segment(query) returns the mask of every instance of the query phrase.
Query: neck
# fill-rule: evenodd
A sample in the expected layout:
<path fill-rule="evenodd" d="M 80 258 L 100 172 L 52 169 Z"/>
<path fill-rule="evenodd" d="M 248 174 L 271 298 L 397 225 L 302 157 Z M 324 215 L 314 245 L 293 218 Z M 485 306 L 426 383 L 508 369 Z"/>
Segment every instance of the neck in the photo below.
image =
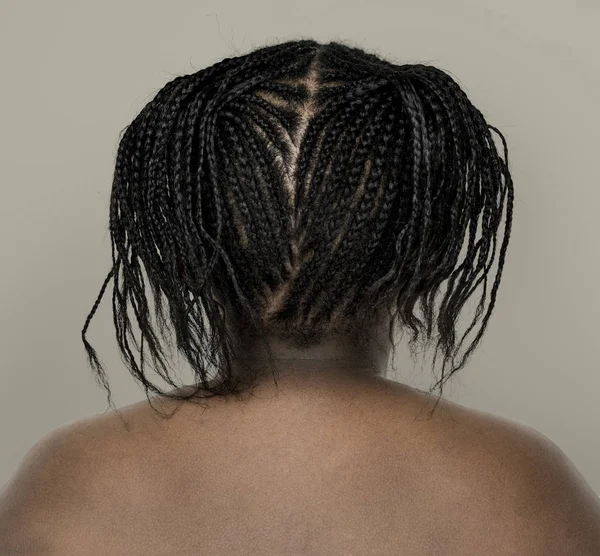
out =
<path fill-rule="evenodd" d="M 333 377 L 337 380 L 348 378 L 377 378 L 386 373 L 390 351 L 389 341 L 382 328 L 373 330 L 360 342 L 348 336 L 340 336 L 328 337 L 316 345 L 304 348 L 297 348 L 277 338 L 268 336 L 254 337 L 237 333 L 237 341 L 235 367 L 242 374 L 244 369 L 249 368 L 261 374 L 266 374 L 274 368 L 279 375 L 304 380 L 318 380 L 322 378 Z"/>

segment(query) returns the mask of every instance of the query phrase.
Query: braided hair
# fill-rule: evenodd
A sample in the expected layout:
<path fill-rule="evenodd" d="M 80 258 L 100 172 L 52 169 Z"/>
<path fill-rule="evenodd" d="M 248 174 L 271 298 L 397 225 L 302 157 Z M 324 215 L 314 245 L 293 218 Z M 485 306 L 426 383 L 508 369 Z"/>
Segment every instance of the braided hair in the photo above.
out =
<path fill-rule="evenodd" d="M 440 378 L 434 385 L 441 393 L 446 380 L 463 367 L 482 337 L 495 304 L 511 230 L 513 191 L 504 136 L 485 119 L 450 75 L 428 64 L 395 64 L 347 44 L 299 40 L 264 46 L 245 55 L 227 58 L 193 74 L 180 76 L 167 83 L 122 132 L 116 160 L 110 205 L 110 228 L 113 264 L 81 332 L 89 362 L 99 383 L 111 394 L 104 368 L 85 335 L 110 280 L 114 280 L 113 312 L 117 341 L 125 365 L 146 391 L 183 400 L 231 394 L 238 396 L 256 376 L 242 380 L 231 372 L 236 350 L 227 323 L 231 318 L 255 333 L 279 337 L 298 347 L 312 346 L 329 334 L 348 333 L 359 335 L 382 307 L 390 312 L 389 338 L 392 344 L 396 325 L 410 333 L 411 354 L 418 345 L 434 347 L 444 360 Z M 190 391 L 164 391 L 150 380 L 145 366 L 148 354 L 155 371 L 170 386 L 177 386 L 166 352 L 172 340 L 191 366 L 198 384 Z M 465 304 L 481 285 L 481 296 L 471 323 L 459 339 L 456 326 Z M 497 257 L 498 263 L 487 305 L 488 278 Z M 466 336 L 479 324 L 473 340 L 463 349 Z M 140 331 L 139 343 L 132 329 L 133 315 Z M 494 134 L 501 140 L 503 151 L 495 146 Z M 152 290 L 150 301 L 146 295 L 146 283 Z"/>

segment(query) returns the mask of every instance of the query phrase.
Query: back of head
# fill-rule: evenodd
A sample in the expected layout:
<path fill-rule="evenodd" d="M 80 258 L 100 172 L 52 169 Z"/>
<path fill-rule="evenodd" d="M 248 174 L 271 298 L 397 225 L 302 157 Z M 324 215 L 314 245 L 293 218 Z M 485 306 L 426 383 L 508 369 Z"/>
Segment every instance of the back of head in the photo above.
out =
<path fill-rule="evenodd" d="M 390 313 L 390 339 L 396 325 L 411 332 L 411 346 L 434 344 L 444 361 L 439 387 L 464 364 L 480 340 L 494 306 L 510 231 L 513 195 L 504 137 L 488 123 L 450 75 L 432 66 L 419 64 L 396 65 L 363 50 L 336 42 L 321 44 L 310 39 L 265 46 L 244 55 L 225 59 L 196 73 L 177 77 L 163 87 L 124 131 L 117 155 L 110 209 L 113 266 L 85 324 L 83 337 L 91 364 L 106 387 L 104 369 L 84 335 L 109 281 L 114 278 L 113 307 L 119 348 L 130 371 L 149 391 L 169 395 L 149 380 L 144 366 L 148 352 L 158 374 L 175 387 L 164 346 L 172 339 L 193 367 L 199 390 L 210 395 L 239 392 L 240 384 L 229 371 L 236 352 L 228 324 L 235 323 L 257 335 L 278 337 L 297 347 L 310 346 L 333 334 L 360 334 L 382 310 Z M 462 336 L 457 336 L 457 321 L 468 299 L 479 287 L 482 293 L 472 321 Z M 495 147 L 493 132 L 504 144 L 503 158 Z M 144 286 L 152 288 L 155 320 Z M 141 334 L 139 343 L 131 327 L 134 316 Z M 463 350 L 464 341 L 478 323 L 472 342 Z M 497 258 L 497 270 L 489 287 L 488 279 Z M 137 363 L 130 342 L 143 355 Z M 208 382 L 211 369 L 216 370 L 216 381 Z"/>

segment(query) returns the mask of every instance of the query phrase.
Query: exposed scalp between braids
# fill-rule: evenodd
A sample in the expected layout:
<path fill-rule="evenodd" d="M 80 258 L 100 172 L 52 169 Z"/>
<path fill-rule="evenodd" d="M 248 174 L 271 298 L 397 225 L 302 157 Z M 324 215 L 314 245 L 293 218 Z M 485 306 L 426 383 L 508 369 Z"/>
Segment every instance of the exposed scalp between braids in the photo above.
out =
<path fill-rule="evenodd" d="M 110 228 L 113 264 L 81 332 L 90 364 L 100 384 L 111 394 L 104 368 L 85 335 L 110 280 L 114 281 L 112 301 L 116 338 L 125 365 L 147 392 L 182 400 L 241 394 L 256 378 L 250 370 L 244 378 L 232 373 L 236 345 L 227 323 L 237 322 L 260 337 L 276 336 L 300 347 L 314 345 L 330 334 L 351 333 L 360 341 L 362 332 L 382 309 L 390 316 L 389 339 L 393 343 L 396 327 L 410 332 L 410 347 L 431 346 L 443 359 L 441 375 L 432 388 L 442 393 L 445 382 L 464 366 L 482 338 L 495 304 L 511 230 L 514 196 L 506 142 L 499 130 L 489 124 L 450 75 L 428 64 L 393 64 L 372 53 L 338 42 L 322 44 L 308 39 L 269 45 L 168 82 L 124 130 L 117 153 L 110 205 Z M 167 353 L 174 348 L 186 358 L 194 373 L 196 387 L 185 391 L 165 391 L 150 380 L 146 364 L 171 387 L 179 388 Z M 457 334 L 460 314 L 477 289 L 481 294 L 472 320 L 462 335 Z M 500 139 L 503 149 L 496 148 L 494 135 Z M 150 286 L 152 298 L 146 298 L 146 285 Z"/>

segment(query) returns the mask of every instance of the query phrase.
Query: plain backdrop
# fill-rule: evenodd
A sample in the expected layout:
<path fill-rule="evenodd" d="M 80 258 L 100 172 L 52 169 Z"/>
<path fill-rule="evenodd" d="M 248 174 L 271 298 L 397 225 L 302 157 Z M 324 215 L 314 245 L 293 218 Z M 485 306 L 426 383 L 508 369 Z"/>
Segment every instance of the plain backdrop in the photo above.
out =
<path fill-rule="evenodd" d="M 87 367 L 80 331 L 111 264 L 107 206 L 119 133 L 166 82 L 174 78 L 269 43 L 298 38 L 347 41 L 399 63 L 418 62 L 432 64 L 451 73 L 490 122 L 506 135 L 516 193 L 512 238 L 496 309 L 479 350 L 445 390 L 448 399 L 529 425 L 552 439 L 573 461 L 596 492 L 600 493 L 599 393 L 600 258 L 598 249 L 600 197 L 600 5 L 597 1 L 515 0 L 492 1 L 404 0 L 362 2 L 354 0 L 244 1 L 41 0 L 33 1 L 0 1 L 0 261 L 0 485 L 6 481 L 28 449 L 42 436 L 60 424 L 106 410 L 106 399 Z M 108 369 L 116 405 L 125 405 L 145 397 L 122 363 L 116 348 L 110 302 L 112 282 L 90 328 L 89 339 Z M 431 385 L 432 374 L 400 353 L 396 362 L 402 380 L 422 388 Z"/>

